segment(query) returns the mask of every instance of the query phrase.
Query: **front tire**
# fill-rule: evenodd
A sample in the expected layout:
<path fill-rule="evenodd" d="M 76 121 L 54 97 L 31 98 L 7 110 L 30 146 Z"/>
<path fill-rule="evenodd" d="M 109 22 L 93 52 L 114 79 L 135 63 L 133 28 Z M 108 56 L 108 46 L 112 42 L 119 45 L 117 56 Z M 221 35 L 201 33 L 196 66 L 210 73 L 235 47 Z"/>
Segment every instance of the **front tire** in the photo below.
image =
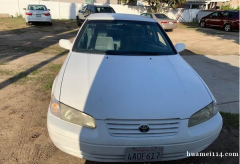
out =
<path fill-rule="evenodd" d="M 224 31 L 229 32 L 232 30 L 231 27 L 231 25 L 230 24 L 226 24 L 225 26 L 224 24 Z"/>
<path fill-rule="evenodd" d="M 206 27 L 205 21 L 201 21 L 199 25 L 201 25 L 199 26 L 203 28 Z"/>

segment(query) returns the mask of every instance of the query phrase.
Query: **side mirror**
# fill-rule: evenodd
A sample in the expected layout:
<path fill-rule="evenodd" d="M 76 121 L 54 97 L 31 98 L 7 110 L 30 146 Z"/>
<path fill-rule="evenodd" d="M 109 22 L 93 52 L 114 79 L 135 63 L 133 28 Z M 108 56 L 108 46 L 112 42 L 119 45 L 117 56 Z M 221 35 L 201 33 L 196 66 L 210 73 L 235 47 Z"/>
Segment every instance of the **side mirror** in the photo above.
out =
<path fill-rule="evenodd" d="M 23 10 L 26 10 L 26 8 L 23 8 Z"/>
<path fill-rule="evenodd" d="M 50 9 L 47 10 L 50 11 Z"/>
<path fill-rule="evenodd" d="M 62 38 L 59 42 L 60 47 L 64 48 L 65 49 L 70 50 L 72 46 L 72 44 L 69 40 L 63 39 Z"/>
<path fill-rule="evenodd" d="M 185 51 L 185 44 L 183 43 L 179 43 L 175 45 L 175 49 L 176 49 L 178 53 L 183 51 L 184 49 Z"/>

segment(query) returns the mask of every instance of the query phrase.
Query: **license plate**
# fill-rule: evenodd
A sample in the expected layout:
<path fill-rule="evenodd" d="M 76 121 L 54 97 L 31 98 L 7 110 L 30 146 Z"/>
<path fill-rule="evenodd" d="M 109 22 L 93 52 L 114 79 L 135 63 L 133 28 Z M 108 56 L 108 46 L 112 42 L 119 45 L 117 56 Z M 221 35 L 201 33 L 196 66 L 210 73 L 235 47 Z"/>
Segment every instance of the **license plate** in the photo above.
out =
<path fill-rule="evenodd" d="M 125 162 L 147 162 L 156 161 L 160 161 L 163 153 L 163 147 L 136 147 L 134 148 L 126 148 L 125 153 Z"/>
<path fill-rule="evenodd" d="M 169 24 L 173 24 L 173 22 L 169 22 Z"/>
<path fill-rule="evenodd" d="M 41 14 L 36 14 L 36 17 L 41 17 Z"/>

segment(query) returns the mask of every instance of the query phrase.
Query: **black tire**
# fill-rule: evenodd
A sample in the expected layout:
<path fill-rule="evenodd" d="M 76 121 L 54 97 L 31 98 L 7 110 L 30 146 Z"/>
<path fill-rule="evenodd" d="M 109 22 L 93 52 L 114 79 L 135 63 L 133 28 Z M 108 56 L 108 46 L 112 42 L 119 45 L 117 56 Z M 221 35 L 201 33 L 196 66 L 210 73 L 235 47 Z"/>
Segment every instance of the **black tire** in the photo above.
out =
<path fill-rule="evenodd" d="M 81 23 L 79 17 L 77 15 L 76 19 L 78 27 L 79 26 L 81 26 Z"/>
<path fill-rule="evenodd" d="M 232 31 L 231 25 L 229 24 L 225 24 L 224 27 L 224 31 L 228 32 Z"/>
<path fill-rule="evenodd" d="M 199 26 L 203 28 L 206 27 L 205 21 L 201 21 L 199 25 Z"/>
<path fill-rule="evenodd" d="M 52 26 L 52 22 L 49 22 L 49 26 Z"/>

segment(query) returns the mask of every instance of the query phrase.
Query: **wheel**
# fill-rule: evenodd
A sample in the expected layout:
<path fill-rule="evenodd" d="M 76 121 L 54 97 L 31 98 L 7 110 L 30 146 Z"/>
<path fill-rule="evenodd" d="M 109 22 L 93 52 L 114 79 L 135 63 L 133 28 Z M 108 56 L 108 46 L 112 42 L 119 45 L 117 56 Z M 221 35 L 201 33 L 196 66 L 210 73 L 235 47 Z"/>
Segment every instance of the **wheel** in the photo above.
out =
<path fill-rule="evenodd" d="M 31 24 L 28 22 L 26 22 L 26 25 L 29 26 Z"/>
<path fill-rule="evenodd" d="M 229 32 L 232 30 L 231 27 L 231 25 L 230 24 L 226 24 L 224 27 L 224 31 Z"/>
<path fill-rule="evenodd" d="M 52 22 L 49 22 L 49 26 L 52 26 Z"/>
<path fill-rule="evenodd" d="M 76 19 L 78 27 L 79 26 L 81 26 L 81 23 L 79 17 L 77 15 Z"/>
<path fill-rule="evenodd" d="M 201 21 L 200 23 L 200 27 L 204 28 L 206 25 L 204 21 Z"/>

